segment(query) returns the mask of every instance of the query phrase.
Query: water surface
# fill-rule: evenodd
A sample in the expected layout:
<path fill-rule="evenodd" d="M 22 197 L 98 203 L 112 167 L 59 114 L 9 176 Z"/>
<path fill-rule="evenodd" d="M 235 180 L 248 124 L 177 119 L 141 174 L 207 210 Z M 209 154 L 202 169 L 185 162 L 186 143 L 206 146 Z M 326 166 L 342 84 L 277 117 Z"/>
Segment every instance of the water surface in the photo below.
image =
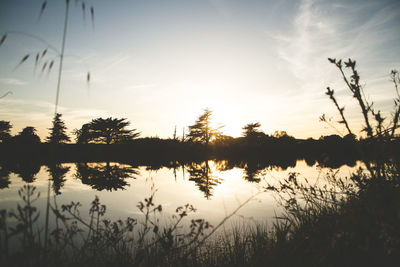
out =
<path fill-rule="evenodd" d="M 198 210 L 193 217 L 206 219 L 215 225 L 253 195 L 257 195 L 234 215 L 234 220 L 250 220 L 266 222 L 272 222 L 274 217 L 282 211 L 271 192 L 262 192 L 267 183 L 273 183 L 288 177 L 289 173 L 294 172 L 300 173 L 300 177 L 306 177 L 310 182 L 324 183 L 325 174 L 333 169 L 321 167 L 317 162 L 312 167 L 303 160 L 299 160 L 290 166 L 268 166 L 258 163 L 248 163 L 233 164 L 228 161 L 210 161 L 186 163 L 182 165 L 173 162 L 167 167 L 160 167 L 138 166 L 113 162 L 91 163 L 66 163 L 47 166 L 29 166 L 29 164 L 10 167 L 2 165 L 0 172 L 0 209 L 15 209 L 16 203 L 21 201 L 17 191 L 25 184 L 34 185 L 41 193 L 40 198 L 34 203 L 44 215 L 48 188 L 50 184 L 53 205 L 67 204 L 72 201 L 82 203 L 82 214 L 86 214 L 90 203 L 97 195 L 103 204 L 107 206 L 107 218 L 114 219 L 142 216 L 136 205 L 155 192 L 155 202 L 163 207 L 163 215 L 167 220 L 177 207 L 189 203 L 193 205 Z M 337 176 L 348 176 L 362 164 L 357 162 L 355 166 L 344 165 L 332 170 L 337 172 Z"/>

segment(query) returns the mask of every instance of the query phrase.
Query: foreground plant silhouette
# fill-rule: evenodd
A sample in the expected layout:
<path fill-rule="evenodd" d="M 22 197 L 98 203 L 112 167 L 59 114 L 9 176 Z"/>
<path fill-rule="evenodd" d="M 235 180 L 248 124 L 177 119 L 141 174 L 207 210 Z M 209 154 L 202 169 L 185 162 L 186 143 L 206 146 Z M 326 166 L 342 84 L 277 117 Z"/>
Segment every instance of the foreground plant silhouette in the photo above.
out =
<path fill-rule="evenodd" d="M 111 221 L 105 218 L 106 206 L 101 204 L 97 196 L 91 204 L 88 219 L 80 214 L 81 203 L 75 202 L 59 207 L 55 198 L 51 208 L 55 216 L 55 228 L 50 233 L 48 243 L 50 247 L 45 248 L 42 233 L 43 229 L 38 222 L 40 213 L 33 205 L 40 196 L 35 187 L 26 184 L 17 192 L 23 201 L 23 205 L 17 204 L 17 211 L 9 211 L 1 210 L 0 215 L 0 235 L 1 239 L 0 262 L 16 266 L 22 265 L 37 266 L 44 264 L 81 264 L 90 260 L 87 264 L 91 266 L 113 264 L 127 264 L 153 266 L 163 262 L 173 260 L 184 252 L 189 255 L 206 236 L 207 231 L 212 227 L 208 222 L 202 219 L 192 219 L 190 224 L 184 222 L 187 216 L 195 212 L 195 208 L 189 204 L 177 208 L 169 223 L 164 225 L 159 219 L 162 212 L 162 205 L 155 204 L 154 199 L 156 191 L 152 187 L 152 193 L 149 197 L 138 203 L 137 207 L 142 215 L 140 220 L 129 217 L 124 220 Z M 15 237 L 22 243 L 16 248 L 10 247 L 10 240 Z M 21 252 L 24 257 L 20 258 Z"/>
<path fill-rule="evenodd" d="M 395 132 L 398 127 L 400 111 L 400 95 L 398 89 L 400 82 L 399 72 L 396 70 L 392 70 L 390 74 L 391 81 L 393 82 L 396 92 L 396 97 L 394 100 L 394 105 L 391 117 L 385 126 L 384 122 L 387 118 L 382 117 L 380 110 L 376 111 L 374 108 L 374 103 L 367 100 L 360 81 L 360 77 L 356 68 L 356 61 L 349 58 L 348 61 L 345 61 L 328 58 L 328 60 L 338 68 L 346 85 L 350 91 L 352 95 L 357 101 L 361 109 L 361 111 L 365 124 L 362 131 L 367 133 L 367 137 L 370 138 L 376 137 L 381 138 L 391 139 L 395 138 Z M 327 86 L 327 91 L 326 93 L 332 101 L 337 109 L 342 120 L 338 122 L 344 124 L 347 130 L 349 135 L 354 135 L 344 114 L 345 107 L 340 107 L 334 94 L 334 90 Z M 375 126 L 374 126 L 369 117 L 375 118 Z M 350 74 L 345 74 L 345 69 L 350 69 Z M 321 120 L 326 121 L 325 116 L 323 116 Z"/>
<path fill-rule="evenodd" d="M 205 220 L 192 217 L 196 210 L 192 205 L 188 204 L 176 208 L 175 212 L 167 221 L 163 215 L 163 206 L 155 203 L 156 190 L 153 184 L 151 195 L 136 205 L 140 215 L 135 218 L 129 217 L 123 220 L 110 221 L 106 216 L 106 206 L 101 204 L 98 196 L 93 200 L 89 209 L 88 216 L 81 214 L 81 204 L 77 202 L 59 206 L 55 196 L 50 208 L 55 217 L 51 224 L 44 226 L 50 229 L 44 229 L 39 211 L 34 205 L 40 196 L 35 187 L 25 184 L 18 192 L 23 204 L 17 204 L 17 209 L 9 211 L 0 210 L 0 263 L 9 266 L 52 266 L 56 265 L 67 266 L 122 266 L 186 266 L 203 262 L 209 239 L 240 209 L 253 199 L 255 195 L 241 204 L 214 227 Z M 50 233 L 46 241 L 44 231 Z M 189 215 L 194 219 L 188 220 Z"/>
<path fill-rule="evenodd" d="M 292 258 L 279 262 L 285 266 L 296 264 L 312 266 L 393 266 L 400 261 L 400 232 L 396 230 L 400 222 L 400 160 L 396 158 L 388 158 L 387 153 L 392 145 L 399 139 L 395 134 L 398 124 L 400 98 L 397 89 L 399 79 L 397 71 L 392 71 L 391 76 L 396 88 L 397 95 L 391 120 L 384 124 L 380 111 L 376 112 L 373 107 L 373 103 L 366 100 L 356 67 L 356 62 L 350 59 L 345 63 L 345 68 L 349 68 L 351 72 L 350 79 L 345 73 L 341 60 L 328 58 L 330 62 L 336 65 L 340 72 L 345 83 L 360 107 L 365 124 L 362 131 L 367 133 L 366 146 L 360 147 L 360 155 L 372 154 L 373 159 L 365 162 L 366 169 L 360 169 L 347 178 L 339 178 L 333 171 L 325 177 L 325 184 L 319 185 L 304 178 L 299 180 L 299 174 L 295 173 L 290 174 L 288 178 L 270 185 L 266 188 L 274 192 L 285 209 L 285 213 L 280 218 L 281 222 L 275 226 L 277 233 L 278 243 Z M 353 136 L 349 122 L 344 113 L 344 108 L 340 107 L 332 89 L 328 87 L 326 93 L 335 105 L 348 132 L 348 136 Z M 371 122 L 370 117 L 375 118 L 375 123 Z"/>

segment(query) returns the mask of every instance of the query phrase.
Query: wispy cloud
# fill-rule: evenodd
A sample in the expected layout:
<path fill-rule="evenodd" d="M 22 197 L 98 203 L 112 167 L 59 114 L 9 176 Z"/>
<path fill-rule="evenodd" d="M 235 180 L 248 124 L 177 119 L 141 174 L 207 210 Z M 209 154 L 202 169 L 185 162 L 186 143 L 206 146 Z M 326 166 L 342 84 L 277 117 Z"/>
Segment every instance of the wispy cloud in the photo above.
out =
<path fill-rule="evenodd" d="M 50 125 L 54 114 L 54 105 L 55 104 L 43 101 L 31 101 L 19 99 L 3 99 L 0 108 L 0 116 L 2 119 L 10 121 L 14 125 L 13 132 L 16 133 L 24 127 L 29 125 L 38 128 L 38 133 L 43 139 L 48 133 L 47 129 Z M 79 128 L 82 124 L 87 122 L 94 118 L 100 117 L 109 116 L 109 112 L 100 109 L 80 108 L 71 108 L 59 106 L 59 112 L 63 114 L 63 118 L 67 123 L 67 127 L 71 130 L 75 128 Z M 25 112 L 30 109 L 29 113 Z M 29 117 L 29 121 L 27 121 L 27 117 Z"/>
<path fill-rule="evenodd" d="M 0 83 L 8 85 L 19 86 L 25 85 L 26 83 L 26 82 L 19 79 L 13 78 L 1 78 L 0 81 Z"/>
<path fill-rule="evenodd" d="M 131 55 L 128 53 L 119 53 L 109 57 L 103 58 L 92 65 L 97 66 L 92 70 L 95 75 L 95 81 L 99 83 L 116 82 L 114 76 L 118 76 L 119 79 L 120 77 L 127 73 L 120 74 L 121 69 L 126 69 L 126 66 L 129 66 L 130 64 L 129 60 L 131 59 Z"/>
<path fill-rule="evenodd" d="M 378 3 L 374 1 L 367 1 L 357 4 L 350 2 L 342 2 L 338 4 L 332 4 L 328 1 L 318 0 L 302 0 L 296 13 L 291 22 L 292 26 L 290 31 L 272 35 L 276 39 L 278 55 L 285 63 L 290 73 L 299 81 L 299 85 L 290 94 L 299 109 L 299 115 L 308 112 L 314 114 L 330 112 L 326 105 L 328 101 L 324 96 L 325 86 L 333 86 L 341 96 L 341 103 L 347 105 L 346 110 L 353 122 L 357 122 L 358 111 L 354 105 L 353 100 L 344 90 L 346 90 L 335 67 L 327 61 L 327 57 L 342 58 L 352 57 L 360 62 L 359 67 L 363 82 L 367 84 L 373 83 L 374 88 L 366 87 L 367 95 L 371 94 L 374 100 L 378 100 L 382 103 L 391 104 L 382 100 L 392 97 L 379 88 L 387 88 L 388 81 L 382 78 L 396 63 L 397 58 L 392 59 L 389 55 L 396 50 L 396 46 L 390 45 L 393 40 L 399 40 L 398 25 L 393 21 L 398 21 L 400 14 L 400 3 Z M 384 110 L 391 110 L 390 105 L 378 107 Z"/>
<path fill-rule="evenodd" d="M 293 31 L 288 34 L 282 33 L 274 36 L 278 43 L 278 52 L 280 57 L 288 63 L 289 68 L 295 77 L 303 81 L 303 88 L 310 90 L 312 86 L 318 85 L 317 81 L 326 82 L 333 79 L 330 76 L 332 67 L 327 62 L 327 57 L 354 57 L 363 61 L 380 60 L 380 58 L 373 59 L 370 57 L 377 56 L 374 51 L 385 42 L 398 38 L 396 34 L 396 27 L 390 25 L 390 21 L 399 16 L 400 6 L 382 6 L 376 5 L 371 7 L 374 3 L 365 4 L 357 6 L 350 3 L 345 3 L 338 5 L 331 5 L 323 1 L 311 0 L 302 0 L 297 13 L 292 22 L 293 27 Z M 368 18 L 364 18 L 367 11 L 373 14 Z"/>
<path fill-rule="evenodd" d="M 46 109 L 53 108 L 54 110 L 54 104 L 44 101 L 33 100 L 15 99 L 6 99 L 2 100 L 3 105 L 1 107 L 7 106 L 9 107 L 28 106 L 33 106 L 33 107 Z"/>
<path fill-rule="evenodd" d="M 282 34 L 275 36 L 278 43 L 278 53 L 281 58 L 288 63 L 289 69 L 295 77 L 307 83 L 312 82 L 317 75 L 316 70 L 318 71 L 322 65 L 326 65 L 326 55 L 329 51 L 336 50 L 334 47 L 338 40 L 336 40 L 336 29 L 334 23 L 330 20 L 319 15 L 315 6 L 316 1 L 312 0 L 303 0 L 300 5 L 298 13 L 293 20 L 293 32 L 290 34 Z"/>

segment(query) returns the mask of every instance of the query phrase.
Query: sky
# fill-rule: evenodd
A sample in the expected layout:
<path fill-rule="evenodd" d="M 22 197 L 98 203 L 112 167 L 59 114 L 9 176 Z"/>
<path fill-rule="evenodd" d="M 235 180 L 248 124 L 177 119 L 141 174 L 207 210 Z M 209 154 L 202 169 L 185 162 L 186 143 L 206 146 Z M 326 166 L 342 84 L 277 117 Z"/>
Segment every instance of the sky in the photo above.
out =
<path fill-rule="evenodd" d="M 326 86 L 333 88 L 340 104 L 346 107 L 345 112 L 353 132 L 359 132 L 362 124 L 359 108 L 354 101 L 334 65 L 330 64 L 326 58 L 355 58 L 367 98 L 386 116 L 390 116 L 395 91 L 389 77 L 391 69 L 400 69 L 400 0 L 344 0 L 340 1 L 326 0 L 146 0 L 85 0 L 85 12 L 82 11 L 82 1 L 70 0 L 64 62 L 58 111 L 62 114 L 69 132 L 94 118 L 103 117 L 127 118 L 142 136 L 172 137 L 175 127 L 179 135 L 191 125 L 206 107 L 212 110 L 215 123 L 225 125 L 222 132 L 235 137 L 242 135 L 242 126 L 259 121 L 262 129 L 267 135 L 281 129 L 298 138 L 305 138 L 338 133 L 335 129 L 318 120 L 322 113 L 331 118 L 339 133 L 345 133 L 344 127 L 335 123 L 339 117 L 333 105 L 325 94 Z M 35 126 L 41 139 L 46 138 L 54 113 L 59 62 L 66 6 L 66 0 L 48 0 L 44 13 L 40 16 L 43 0 L 0 0 L 0 35 L 8 34 L 0 49 L 0 96 L 8 92 L 13 92 L 0 100 L 0 120 L 10 121 L 13 126 L 12 133 L 16 134 L 26 126 Z M 35 55 L 47 48 L 48 52 L 35 68 Z M 51 71 L 42 71 L 43 63 L 55 62 Z M 94 9 L 94 24 L 89 13 L 91 5 Z M 18 64 L 26 54 L 31 56 L 22 64 Z M 85 79 L 90 71 L 90 83 Z"/>

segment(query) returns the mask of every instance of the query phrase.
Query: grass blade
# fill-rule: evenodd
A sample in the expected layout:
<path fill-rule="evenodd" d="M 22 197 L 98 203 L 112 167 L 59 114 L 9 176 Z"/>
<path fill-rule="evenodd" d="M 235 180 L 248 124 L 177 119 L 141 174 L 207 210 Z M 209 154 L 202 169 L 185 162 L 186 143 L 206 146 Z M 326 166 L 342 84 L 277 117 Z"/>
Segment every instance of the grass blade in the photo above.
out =
<path fill-rule="evenodd" d="M 44 57 L 46 55 L 47 51 L 47 49 L 45 49 L 42 53 L 40 59 Z"/>
<path fill-rule="evenodd" d="M 0 40 L 0 47 L 2 45 L 7 37 L 7 34 L 4 34 Z"/>
<path fill-rule="evenodd" d="M 83 19 L 85 22 L 85 8 L 86 10 L 85 4 L 86 3 L 82 2 L 82 9 Z"/>
<path fill-rule="evenodd" d="M 48 62 L 46 61 L 43 65 L 41 72 L 43 73 L 45 70 L 47 66 Z"/>
<path fill-rule="evenodd" d="M 25 62 L 26 62 L 26 61 L 30 56 L 30 54 L 26 54 L 28 55 L 25 55 L 14 69 L 14 70 L 19 67 L 19 66 Z"/>
<path fill-rule="evenodd" d="M 91 6 L 90 10 L 92 25 L 94 31 L 95 26 L 94 21 L 94 8 L 95 7 Z"/>
<path fill-rule="evenodd" d="M 38 19 L 38 21 L 39 21 L 43 13 L 46 8 L 47 4 L 47 1 L 44 1 L 42 4 L 40 12 Z"/>
<path fill-rule="evenodd" d="M 54 60 L 52 60 L 49 65 L 48 72 L 49 74 L 54 64 Z"/>

